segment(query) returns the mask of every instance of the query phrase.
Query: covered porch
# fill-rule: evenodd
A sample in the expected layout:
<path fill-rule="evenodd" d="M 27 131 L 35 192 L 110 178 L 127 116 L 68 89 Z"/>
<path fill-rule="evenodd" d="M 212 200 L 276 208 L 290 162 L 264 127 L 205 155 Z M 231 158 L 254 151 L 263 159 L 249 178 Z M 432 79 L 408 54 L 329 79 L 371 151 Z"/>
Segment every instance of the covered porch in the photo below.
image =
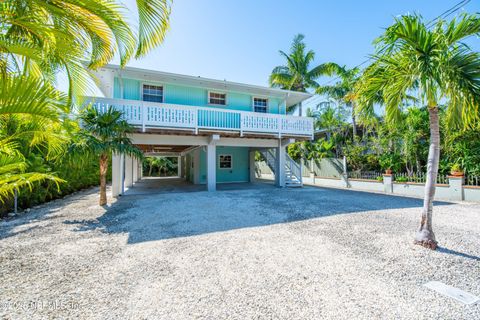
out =
<path fill-rule="evenodd" d="M 286 146 L 296 140 L 292 139 L 261 139 L 222 137 L 218 134 L 213 134 L 209 136 L 180 136 L 134 133 L 131 140 L 147 155 L 170 157 L 178 157 L 178 176 L 174 178 L 157 178 L 143 177 L 142 163 L 137 159 L 128 156 L 113 154 L 112 159 L 112 195 L 115 197 L 119 195 L 141 193 L 175 192 L 180 190 L 183 192 L 209 190 L 207 191 L 226 190 L 239 187 L 244 188 L 258 181 L 255 170 L 255 155 L 257 150 L 268 148 L 276 156 L 272 164 L 275 169 L 275 185 L 279 187 L 286 187 L 286 169 L 288 172 Z"/>
<path fill-rule="evenodd" d="M 207 191 L 207 186 L 204 184 L 194 184 L 185 180 L 186 179 L 175 177 L 170 177 L 166 178 L 162 177 L 144 177 L 139 180 L 131 187 L 125 191 L 124 195 L 128 196 L 171 193 L 179 193 L 198 192 Z M 217 191 L 240 190 L 250 189 L 253 188 L 274 188 L 274 183 L 269 180 L 258 179 L 254 182 L 228 183 L 222 183 L 217 185 Z"/>

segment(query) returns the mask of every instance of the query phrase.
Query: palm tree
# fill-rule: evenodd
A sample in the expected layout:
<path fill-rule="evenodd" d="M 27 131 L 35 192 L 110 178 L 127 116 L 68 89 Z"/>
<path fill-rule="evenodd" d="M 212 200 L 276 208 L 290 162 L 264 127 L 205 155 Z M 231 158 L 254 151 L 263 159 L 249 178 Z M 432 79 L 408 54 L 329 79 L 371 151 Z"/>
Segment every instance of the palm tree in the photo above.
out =
<path fill-rule="evenodd" d="M 90 82 L 89 69 L 95 69 L 107 63 L 118 53 L 122 67 L 133 57 L 141 57 L 162 42 L 169 27 L 171 0 L 136 0 L 138 15 L 137 28 L 130 27 L 125 13 L 126 9 L 120 1 L 110 0 L 31 0 L 27 1 L 15 0 L 5 0 L 0 7 L 0 116 L 3 120 L 14 115 L 21 115 L 22 119 L 35 127 L 35 131 L 31 131 L 31 144 L 44 144 L 57 151 L 66 144 L 66 140 L 52 134 L 51 125 L 65 124 L 62 119 L 70 109 L 75 98 L 80 99 Z M 2 149 L 0 155 L 10 160 L 0 159 L 0 181 L 2 185 L 0 192 L 4 198 L 23 186 L 48 179 L 60 181 L 55 175 L 29 171 L 29 167 L 19 149 L 19 143 L 14 140 L 19 137 L 6 135 L 0 138 Z M 65 72 L 68 80 L 68 95 L 63 94 L 54 89 L 57 75 L 61 71 Z"/>
<path fill-rule="evenodd" d="M 269 80 L 271 86 L 294 91 L 306 92 L 310 89 L 316 89 L 319 85 L 316 81 L 318 78 L 324 75 L 330 75 L 341 69 L 336 63 L 324 63 L 312 68 L 309 68 L 315 57 L 314 51 L 310 50 L 306 51 L 306 45 L 304 42 L 304 35 L 299 34 L 294 37 L 290 51 L 288 54 L 281 50 L 279 51 L 281 56 L 285 58 L 286 62 L 286 65 L 278 66 L 273 69 L 271 74 Z M 302 102 L 298 106 L 300 116 L 302 116 Z"/>
<path fill-rule="evenodd" d="M 0 8 L 0 27 L 3 31 L 0 35 L 0 69 L 4 71 L 12 71 L 39 76 L 52 81 L 61 69 L 67 75 L 69 86 L 69 99 L 73 95 L 80 96 L 88 85 L 90 76 L 84 65 L 84 60 L 89 69 L 95 69 L 111 61 L 115 54 L 119 55 L 122 67 L 133 57 L 141 57 L 164 41 L 169 25 L 171 0 L 136 0 L 138 14 L 137 18 L 138 32 L 131 27 L 125 14 L 127 10 L 121 1 L 109 0 L 31 0 L 27 1 L 17 0 L 5 0 Z"/>
<path fill-rule="evenodd" d="M 11 75 L 7 77 L 0 76 L 0 121 L 0 202 L 4 202 L 7 198 L 25 187 L 31 188 L 34 184 L 49 180 L 58 184 L 64 181 L 52 173 L 36 172 L 29 171 L 29 165 L 21 149 L 26 147 L 31 148 L 43 148 L 46 152 L 46 157 L 52 159 L 59 156 L 63 153 L 66 140 L 64 136 L 55 132 L 55 128 L 61 124 L 59 118 L 64 110 L 66 103 L 66 95 L 60 92 L 44 81 L 35 77 L 29 76 Z"/>
<path fill-rule="evenodd" d="M 336 74 L 341 80 L 332 85 L 326 85 L 317 87 L 316 93 L 322 95 L 326 95 L 331 98 L 337 101 L 338 104 L 347 106 L 351 110 L 352 126 L 352 132 L 354 140 L 357 135 L 356 106 L 357 102 L 356 101 L 355 86 L 358 79 L 359 73 L 359 68 L 347 69 L 344 67 L 336 68 Z"/>
<path fill-rule="evenodd" d="M 359 107 L 369 110 L 373 108 L 371 100 L 378 92 L 382 93 L 386 110 L 386 121 L 397 124 L 401 117 L 402 103 L 407 99 L 409 93 L 417 93 L 421 104 L 427 107 L 429 115 L 430 139 L 424 202 L 420 226 L 415 238 L 415 243 L 432 249 L 438 247 L 432 227 L 433 200 L 435 193 L 435 185 L 438 173 L 440 150 L 439 113 L 440 103 L 446 103 L 446 121 L 450 127 L 460 129 L 478 121 L 480 98 L 480 54 L 471 50 L 463 41 L 470 36 L 480 34 L 480 20 L 478 14 L 465 14 L 450 21 L 439 20 L 431 27 L 424 23 L 422 17 L 415 15 L 408 15 L 396 18 L 394 23 L 378 40 L 379 46 L 372 65 L 367 68 L 360 82 L 359 93 L 363 100 Z"/>
<path fill-rule="evenodd" d="M 108 167 L 109 155 L 113 153 L 118 154 L 124 154 L 140 158 L 144 157 L 142 152 L 133 145 L 128 135 L 133 131 L 133 127 L 124 120 L 122 120 L 122 113 L 110 107 L 102 113 L 93 107 L 89 107 L 82 111 L 79 117 L 83 127 L 79 134 L 81 139 L 72 145 L 73 151 L 90 153 L 99 157 L 100 177 L 100 198 L 99 203 L 101 206 L 106 205 L 107 201 L 106 190 L 106 178 Z"/>

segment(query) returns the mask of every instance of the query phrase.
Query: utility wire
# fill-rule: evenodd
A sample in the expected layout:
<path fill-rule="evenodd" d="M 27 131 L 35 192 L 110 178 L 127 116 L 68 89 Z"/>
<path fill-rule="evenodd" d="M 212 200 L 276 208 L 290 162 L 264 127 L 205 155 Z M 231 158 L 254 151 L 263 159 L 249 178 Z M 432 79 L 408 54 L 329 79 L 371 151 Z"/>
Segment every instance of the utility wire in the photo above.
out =
<path fill-rule="evenodd" d="M 437 20 L 445 18 L 461 9 L 464 6 L 468 4 L 472 0 L 462 0 L 452 7 L 446 10 L 442 13 L 426 24 L 427 27 L 431 27 Z M 369 62 L 372 58 L 372 56 L 361 63 L 355 66 L 353 69 L 358 68 Z M 342 77 L 338 76 L 334 78 L 322 85 L 325 86 L 331 83 L 336 80 L 338 80 Z M 322 99 L 317 95 L 310 101 L 312 104 L 315 100 L 313 99 Z M 385 47 L 380 50 L 386 49 L 386 45 Z"/>

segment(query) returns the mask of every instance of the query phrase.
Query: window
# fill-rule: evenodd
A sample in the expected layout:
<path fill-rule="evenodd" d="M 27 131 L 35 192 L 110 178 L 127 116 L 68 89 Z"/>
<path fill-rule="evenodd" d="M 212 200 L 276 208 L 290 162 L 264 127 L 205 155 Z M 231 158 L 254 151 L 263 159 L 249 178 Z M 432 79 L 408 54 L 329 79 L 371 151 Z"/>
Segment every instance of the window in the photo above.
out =
<path fill-rule="evenodd" d="M 268 113 L 267 112 L 268 99 L 260 98 L 255 98 L 254 96 L 253 100 L 254 112 Z"/>
<path fill-rule="evenodd" d="M 226 105 L 226 94 L 224 93 L 209 92 L 209 104 L 220 105 Z"/>
<path fill-rule="evenodd" d="M 150 85 L 144 84 L 142 93 L 143 97 L 143 101 L 146 101 L 163 103 L 163 96 L 164 98 L 163 91 L 163 86 Z"/>
<path fill-rule="evenodd" d="M 231 169 L 232 167 L 232 156 L 230 155 L 219 155 L 219 168 L 222 169 Z"/>

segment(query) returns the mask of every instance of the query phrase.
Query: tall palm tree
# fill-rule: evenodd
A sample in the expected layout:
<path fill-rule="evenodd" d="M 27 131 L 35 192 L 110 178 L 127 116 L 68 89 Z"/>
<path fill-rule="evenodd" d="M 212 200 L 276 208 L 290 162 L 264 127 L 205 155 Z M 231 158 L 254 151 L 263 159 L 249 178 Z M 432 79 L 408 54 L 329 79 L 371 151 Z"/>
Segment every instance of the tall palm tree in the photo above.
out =
<path fill-rule="evenodd" d="M 440 152 L 439 111 L 440 103 L 446 103 L 446 118 L 448 125 L 459 129 L 479 121 L 480 89 L 480 54 L 471 50 L 463 41 L 470 36 L 480 34 L 480 16 L 476 14 L 464 14 L 448 22 L 440 19 L 431 27 L 424 23 L 422 17 L 415 15 L 408 15 L 396 18 L 394 24 L 378 39 L 379 47 L 372 65 L 367 68 L 360 83 L 359 92 L 363 100 L 361 108 L 372 109 L 372 104 L 368 103 L 378 92 L 382 93 L 386 110 L 386 121 L 397 124 L 401 117 L 402 104 L 412 92 L 418 94 L 420 103 L 427 107 L 429 115 L 430 139 L 424 202 L 420 225 L 414 243 L 433 249 L 438 246 L 432 227 L 433 200 L 435 193 L 435 185 L 438 173 Z"/>
<path fill-rule="evenodd" d="M 122 119 L 122 113 L 109 107 L 106 111 L 102 112 L 93 107 L 89 107 L 82 111 L 79 117 L 83 127 L 79 134 L 81 139 L 72 146 L 72 151 L 77 151 L 89 153 L 99 157 L 100 177 L 100 197 L 99 204 L 102 206 L 107 203 L 106 188 L 106 182 L 109 158 L 109 155 L 113 153 L 120 154 L 125 154 L 139 158 L 143 158 L 143 153 L 132 144 L 131 140 L 127 135 L 133 131 L 132 126 Z"/>
<path fill-rule="evenodd" d="M 312 68 L 309 65 L 314 61 L 315 55 L 314 51 L 310 50 L 306 51 L 306 45 L 304 41 L 304 35 L 299 34 L 294 37 L 289 53 L 280 50 L 280 55 L 285 58 L 287 64 L 275 67 L 272 71 L 269 80 L 271 86 L 294 91 L 306 92 L 310 89 L 316 89 L 319 85 L 316 81 L 318 78 L 324 75 L 330 75 L 339 70 L 341 67 L 334 63 L 324 63 Z M 300 116 L 302 116 L 302 102 L 298 106 Z"/>
<path fill-rule="evenodd" d="M 341 80 L 332 85 L 328 85 L 320 86 L 316 88 L 316 93 L 322 95 L 326 95 L 335 100 L 340 104 L 346 106 L 351 110 L 352 126 L 352 130 L 353 138 L 357 137 L 357 128 L 356 113 L 357 97 L 355 93 L 355 86 L 359 76 L 359 68 L 348 69 L 344 67 L 336 68 L 336 74 L 339 78 Z"/>

